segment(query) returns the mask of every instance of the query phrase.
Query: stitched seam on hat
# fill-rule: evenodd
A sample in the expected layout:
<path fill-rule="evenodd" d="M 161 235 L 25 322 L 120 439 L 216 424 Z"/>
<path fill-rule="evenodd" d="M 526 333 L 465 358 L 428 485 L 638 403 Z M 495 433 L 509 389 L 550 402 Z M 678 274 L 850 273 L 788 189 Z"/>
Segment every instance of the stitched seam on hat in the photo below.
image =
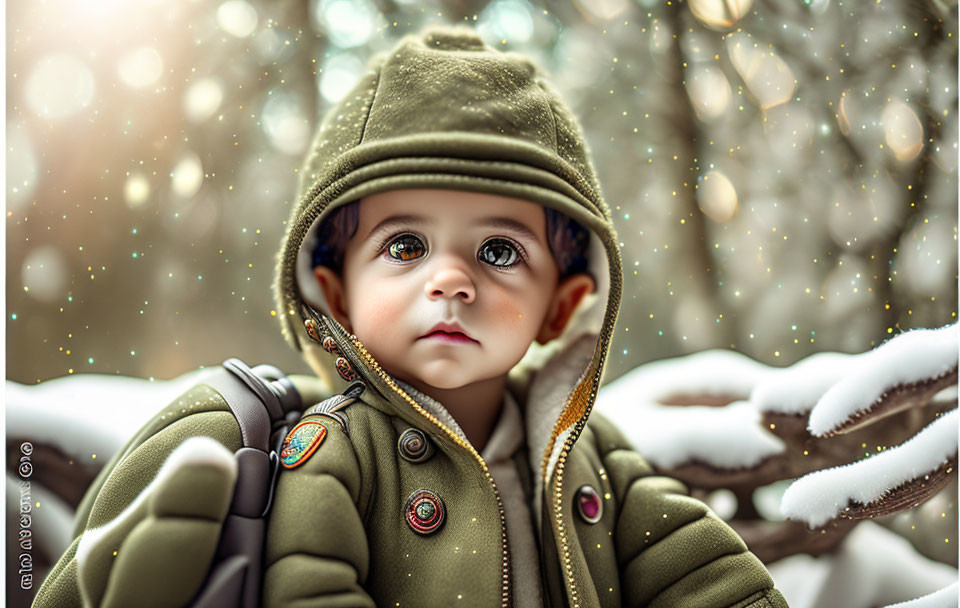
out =
<path fill-rule="evenodd" d="M 376 98 L 382 73 L 384 66 L 381 66 L 379 71 L 377 73 L 377 81 L 375 86 L 373 95 L 370 100 L 361 130 L 359 138 L 356 145 L 360 145 L 363 141 L 367 124 L 368 124 L 373 105 Z"/>
<path fill-rule="evenodd" d="M 538 80 L 536 82 L 543 98 L 547 105 L 551 119 L 553 123 L 555 132 L 555 147 L 554 151 L 560 156 L 559 147 L 559 137 L 557 120 L 555 111 L 552 103 L 551 103 L 546 91 L 543 86 L 542 82 Z"/>
<path fill-rule="evenodd" d="M 392 177 L 406 175 L 435 175 L 465 180 L 485 180 L 491 182 L 502 182 L 511 184 L 530 185 L 526 181 L 479 176 L 475 176 L 471 174 L 447 173 L 443 172 L 434 174 L 425 173 L 419 171 L 406 173 L 401 172 L 380 177 Z M 329 195 L 330 201 L 344 191 L 343 183 L 354 174 L 366 168 L 382 163 L 388 163 L 400 160 L 404 160 L 411 157 L 396 157 L 376 161 L 372 163 L 360 166 L 354 168 L 352 174 L 349 173 L 328 184 L 320 190 L 328 189 L 338 194 Z M 590 197 L 574 184 L 555 173 L 544 170 L 548 174 L 558 177 L 582 197 L 583 201 L 577 200 L 561 190 L 546 187 L 546 189 L 576 201 L 577 203 L 591 211 L 600 212 L 600 208 Z M 418 160 L 431 159 L 444 162 L 450 159 L 439 157 L 418 157 Z M 543 170 L 542 167 L 516 162 L 514 164 Z M 362 182 L 355 182 L 350 188 L 359 187 L 369 179 Z M 303 216 L 297 221 L 308 223 L 303 219 L 308 216 Z M 315 219 L 315 215 L 311 220 Z"/>

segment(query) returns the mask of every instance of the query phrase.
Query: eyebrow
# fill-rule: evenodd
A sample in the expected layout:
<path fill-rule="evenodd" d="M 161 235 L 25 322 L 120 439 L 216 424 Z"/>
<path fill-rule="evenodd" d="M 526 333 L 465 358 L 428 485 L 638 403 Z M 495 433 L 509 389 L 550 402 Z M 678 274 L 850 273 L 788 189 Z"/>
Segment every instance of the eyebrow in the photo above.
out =
<path fill-rule="evenodd" d="M 396 226 L 405 225 L 427 226 L 436 223 L 431 219 L 413 215 L 390 216 L 376 225 L 368 234 L 366 238 L 370 239 L 375 235 L 388 231 Z M 487 217 L 478 222 L 479 226 L 511 230 L 534 242 L 540 242 L 534 232 L 521 222 L 507 217 Z"/>

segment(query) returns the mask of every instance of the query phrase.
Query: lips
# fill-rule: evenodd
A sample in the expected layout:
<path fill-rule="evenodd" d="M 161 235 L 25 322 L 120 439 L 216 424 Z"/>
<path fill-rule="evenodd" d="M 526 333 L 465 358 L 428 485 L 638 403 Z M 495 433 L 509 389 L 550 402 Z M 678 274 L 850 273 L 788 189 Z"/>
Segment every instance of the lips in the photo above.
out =
<path fill-rule="evenodd" d="M 427 333 L 420 337 L 420 339 L 429 339 L 455 343 L 480 343 L 468 335 L 462 326 L 456 323 L 447 323 L 441 322 L 432 327 Z"/>

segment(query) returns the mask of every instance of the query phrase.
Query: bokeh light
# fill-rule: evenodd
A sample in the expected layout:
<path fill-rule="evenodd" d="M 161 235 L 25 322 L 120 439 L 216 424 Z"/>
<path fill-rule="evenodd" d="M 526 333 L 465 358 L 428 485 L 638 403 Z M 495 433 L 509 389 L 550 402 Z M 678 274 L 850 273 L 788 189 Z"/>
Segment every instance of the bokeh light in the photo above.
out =
<path fill-rule="evenodd" d="M 797 82 L 792 71 L 785 61 L 771 49 L 763 48 L 748 35 L 743 33 L 738 33 L 727 37 L 726 42 L 731 61 L 762 109 L 768 109 L 787 102 L 792 97 L 797 86 Z"/>
<path fill-rule="evenodd" d="M 222 30 L 231 35 L 238 38 L 244 38 L 251 35 L 255 31 L 258 21 L 257 11 L 252 5 L 244 0 L 228 0 L 219 5 L 217 12 L 217 22 Z"/>
<path fill-rule="evenodd" d="M 310 122 L 298 95 L 289 91 L 277 90 L 270 92 L 262 111 L 262 121 L 264 129 L 272 145 L 278 150 L 284 153 L 294 155 L 303 153 L 310 136 Z"/>
<path fill-rule="evenodd" d="M 88 106 L 93 98 L 94 92 L 94 76 L 85 63 L 71 55 L 56 54 L 45 57 L 39 60 L 32 69 L 26 87 L 26 101 L 31 110 L 38 116 L 51 119 L 59 119 L 70 115 Z"/>
<path fill-rule="evenodd" d="M 945 223 L 937 222 L 919 223 L 915 228 L 904 234 L 900 241 L 896 261 L 896 269 L 912 293 L 922 298 L 938 292 L 943 284 L 956 281 L 955 276 L 957 268 L 957 246 L 956 235 L 952 227 Z"/>
<path fill-rule="evenodd" d="M 183 154 L 173 169 L 171 173 L 172 192 L 182 199 L 188 199 L 195 195 L 203 183 L 204 175 L 202 164 L 198 155 L 195 152 L 189 151 Z"/>
<path fill-rule="evenodd" d="M 6 163 L 6 207 L 9 212 L 20 213 L 30 201 L 35 188 L 38 175 L 38 164 L 32 141 L 22 123 L 8 123 L 6 129 Z"/>
<path fill-rule="evenodd" d="M 356 83 L 364 67 L 362 61 L 352 53 L 340 53 L 330 57 L 325 64 L 319 82 L 320 93 L 327 103 L 334 103 L 348 93 Z"/>
<path fill-rule="evenodd" d="M 605 22 L 622 14 L 628 9 L 629 4 L 627 0 L 574 0 L 574 3 L 584 16 L 591 20 L 599 22 Z"/>
<path fill-rule="evenodd" d="M 515 44 L 521 45 L 527 43 L 533 35 L 534 25 L 528 3 L 518 0 L 496 0 L 483 9 L 479 16 L 477 29 L 488 43 L 500 44 L 505 39 Z"/>
<path fill-rule="evenodd" d="M 314 18 L 317 29 L 329 35 L 336 46 L 343 48 L 352 48 L 366 43 L 370 38 L 376 26 L 378 12 L 375 6 L 367 0 L 320 0 L 314 3 Z"/>
<path fill-rule="evenodd" d="M 730 28 L 744 17 L 750 10 L 752 6 L 752 0 L 689 0 L 688 5 L 694 16 L 705 25 L 713 29 L 721 30 Z"/>
<path fill-rule="evenodd" d="M 124 198 L 128 206 L 132 209 L 140 208 L 145 205 L 149 197 L 151 189 L 149 179 L 141 173 L 129 175 L 124 184 Z"/>
<path fill-rule="evenodd" d="M 882 114 L 886 142 L 898 161 L 905 162 L 912 160 L 918 156 L 923 146 L 923 128 L 914 110 L 898 99 L 892 99 L 886 106 Z"/>
<path fill-rule="evenodd" d="M 723 72 L 713 66 L 696 66 L 690 70 L 686 82 L 687 90 L 698 118 L 707 122 L 718 119 L 726 113 L 731 101 L 731 88 Z"/>
<path fill-rule="evenodd" d="M 67 294 L 69 276 L 67 262 L 63 253 L 59 248 L 53 245 L 45 245 L 30 250 L 23 262 L 20 276 L 24 291 L 30 298 L 43 303 L 52 303 L 65 298 Z"/>
<path fill-rule="evenodd" d="M 706 173 L 698 185 L 697 192 L 697 202 L 702 212 L 716 222 L 727 222 L 733 217 L 737 210 L 737 195 L 735 187 L 728 177 L 721 172 L 716 170 Z"/>
<path fill-rule="evenodd" d="M 141 47 L 128 53 L 121 58 L 117 67 L 118 76 L 123 83 L 133 88 L 142 88 L 151 85 L 161 76 L 163 69 L 163 61 L 158 51 L 151 47 Z"/>
<path fill-rule="evenodd" d="M 195 123 L 201 123 L 211 117 L 218 109 L 223 99 L 223 93 L 222 86 L 216 78 L 201 78 L 191 84 L 184 95 L 183 105 L 188 119 Z"/>

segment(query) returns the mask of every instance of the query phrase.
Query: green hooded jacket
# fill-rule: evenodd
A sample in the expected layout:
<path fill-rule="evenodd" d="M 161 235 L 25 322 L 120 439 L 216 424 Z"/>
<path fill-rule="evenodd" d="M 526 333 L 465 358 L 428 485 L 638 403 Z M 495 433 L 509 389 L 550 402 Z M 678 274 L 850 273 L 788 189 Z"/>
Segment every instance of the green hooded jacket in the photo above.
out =
<path fill-rule="evenodd" d="M 403 188 L 436 188 L 482 192 L 529 200 L 564 213 L 591 231 L 589 265 L 597 290 L 583 300 L 561 336 L 545 345 L 534 344 L 508 375 L 508 391 L 522 411 L 525 446 L 514 457 L 536 535 L 542 602 L 550 606 L 786 607 L 765 568 L 733 530 L 675 480 L 656 475 L 609 421 L 591 412 L 601 381 L 621 298 L 622 280 L 619 243 L 579 126 L 539 69 L 525 57 L 492 49 L 467 27 L 437 27 L 403 38 L 391 51 L 374 57 L 352 91 L 325 115 L 301 174 L 301 198 L 290 219 L 278 261 L 275 290 L 285 339 L 302 353 L 317 375 L 312 386 L 303 378 L 297 383 L 310 403 L 340 393 L 358 379 L 366 387 L 357 401 L 336 412 L 308 410 L 301 423 L 313 433 L 291 438 L 296 467 L 281 469 L 269 518 L 263 561 L 263 606 L 521 606 L 513 585 L 518 565 L 512 559 L 503 496 L 485 461 L 439 404 L 398 381 L 333 318 L 310 270 L 318 225 L 337 207 L 371 194 Z M 160 413 L 110 462 L 81 505 L 75 541 L 39 591 L 35 606 L 122 605 L 151 593 L 151 605 L 181 606 L 196 592 L 213 557 L 212 541 L 226 504 L 220 490 L 192 500 L 204 505 L 167 522 L 167 532 L 114 541 L 121 554 L 81 547 L 84 535 L 131 512 L 167 457 L 190 436 L 205 435 L 234 451 L 242 444 L 239 429 L 220 394 L 202 384 Z M 175 553 L 170 547 L 179 522 L 204 523 L 192 551 Z M 158 556 L 176 554 L 178 588 L 162 585 Z M 132 564 L 135 542 L 151 548 L 152 566 Z M 138 519 L 159 525 L 163 508 Z M 196 482 L 215 489 L 216 474 Z"/>

